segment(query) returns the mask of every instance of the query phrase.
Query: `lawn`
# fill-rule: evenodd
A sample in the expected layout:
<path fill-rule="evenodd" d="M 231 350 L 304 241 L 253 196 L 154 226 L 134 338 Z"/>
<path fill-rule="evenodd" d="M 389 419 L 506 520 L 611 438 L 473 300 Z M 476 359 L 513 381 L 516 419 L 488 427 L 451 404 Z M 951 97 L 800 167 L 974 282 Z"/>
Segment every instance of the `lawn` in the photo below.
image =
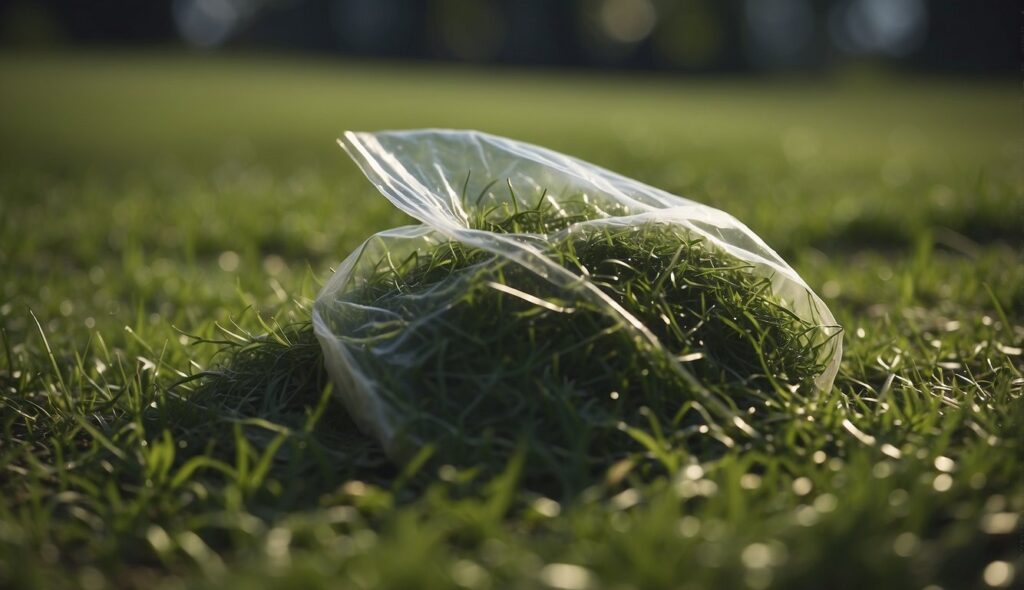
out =
<path fill-rule="evenodd" d="M 9 55 L 0 55 L 0 485 L 0 587 L 81 587 L 624 588 L 783 587 L 978 588 L 1012 586 L 1024 576 L 1024 454 L 1024 157 L 1018 88 L 1010 81 L 928 79 L 857 70 L 822 79 L 699 79 L 260 58 L 165 54 Z M 650 415 L 650 427 L 622 435 L 621 455 L 578 487 L 559 492 L 526 484 L 516 454 L 497 469 L 415 463 L 395 468 L 353 425 L 327 385 L 308 326 L 312 300 L 335 266 L 370 233 L 409 221 L 375 193 L 333 141 L 344 131 L 415 127 L 474 128 L 552 147 L 734 214 L 773 246 L 825 300 L 845 331 L 843 364 L 831 392 L 779 398 L 757 422 L 760 435 L 715 446 L 696 432 L 672 432 L 670 416 Z"/>

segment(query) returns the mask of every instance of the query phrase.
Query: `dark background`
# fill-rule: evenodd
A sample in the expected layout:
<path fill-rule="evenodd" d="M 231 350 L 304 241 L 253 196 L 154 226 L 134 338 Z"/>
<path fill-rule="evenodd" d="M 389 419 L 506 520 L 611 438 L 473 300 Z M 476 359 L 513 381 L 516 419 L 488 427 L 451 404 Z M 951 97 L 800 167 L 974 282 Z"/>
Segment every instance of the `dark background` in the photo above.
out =
<path fill-rule="evenodd" d="M 186 46 L 201 50 L 281 51 L 328 55 L 544 66 L 651 70 L 694 73 L 789 72 L 819 73 L 847 63 L 868 63 L 908 70 L 953 74 L 1011 76 L 1020 73 L 1021 19 L 1016 3 L 999 0 L 958 1 L 949 0 L 435 0 L 0 0 L 0 44 L 9 47 L 46 47 L 153 48 Z"/>

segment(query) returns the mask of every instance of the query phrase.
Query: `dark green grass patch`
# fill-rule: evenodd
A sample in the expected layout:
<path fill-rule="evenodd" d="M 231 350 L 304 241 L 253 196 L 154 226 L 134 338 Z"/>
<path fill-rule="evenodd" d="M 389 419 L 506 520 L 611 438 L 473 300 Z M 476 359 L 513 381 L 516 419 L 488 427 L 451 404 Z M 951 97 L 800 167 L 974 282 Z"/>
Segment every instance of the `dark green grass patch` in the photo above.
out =
<path fill-rule="evenodd" d="M 669 223 L 644 222 L 631 226 L 573 226 L 596 217 L 597 211 L 581 201 L 561 200 L 574 214 L 557 216 L 542 194 L 535 209 L 482 213 L 477 224 L 497 233 L 549 235 L 546 255 L 578 277 L 595 285 L 624 311 L 647 327 L 655 341 L 643 339 L 607 304 L 558 287 L 517 264 L 483 250 L 448 240 L 397 261 L 387 252 L 345 288 L 338 299 L 356 305 L 335 311 L 329 303 L 322 314 L 326 326 L 354 356 L 354 371 L 383 402 L 395 429 L 392 452 L 405 459 L 433 452 L 439 461 L 494 474 L 518 449 L 525 454 L 524 476 L 531 485 L 553 489 L 556 495 L 580 491 L 600 471 L 639 448 L 665 432 L 680 445 L 699 432 L 713 432 L 721 446 L 734 446 L 731 435 L 746 436 L 756 434 L 737 420 L 782 399 L 814 399 L 814 378 L 824 371 L 832 342 L 827 327 L 815 325 L 784 308 L 773 295 L 770 278 L 754 274 L 752 265 L 717 250 Z"/>

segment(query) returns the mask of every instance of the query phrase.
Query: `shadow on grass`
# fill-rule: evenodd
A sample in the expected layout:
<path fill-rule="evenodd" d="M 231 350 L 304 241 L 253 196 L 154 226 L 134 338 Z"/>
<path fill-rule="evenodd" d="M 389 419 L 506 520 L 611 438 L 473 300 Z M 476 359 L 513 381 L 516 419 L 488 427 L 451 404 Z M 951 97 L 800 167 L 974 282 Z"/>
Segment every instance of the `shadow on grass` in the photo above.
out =
<path fill-rule="evenodd" d="M 186 440 L 193 453 L 214 456 L 241 469 L 258 470 L 264 463 L 267 477 L 263 483 L 270 508 L 283 510 L 313 505 L 348 481 L 361 480 L 387 486 L 397 474 L 378 444 L 359 430 L 335 396 L 324 368 L 320 347 L 309 324 L 303 323 L 277 330 L 267 336 L 219 341 L 223 362 L 216 368 L 199 373 L 182 385 L 191 385 L 192 390 L 169 409 L 171 425 L 177 439 Z"/>
<path fill-rule="evenodd" d="M 673 471 L 666 457 L 648 457 L 633 435 L 622 431 L 619 444 L 606 448 L 581 448 L 558 464 L 550 464 L 542 434 L 526 429 L 505 454 L 492 454 L 483 464 L 463 465 L 446 450 L 428 444 L 401 466 L 388 459 L 377 442 L 357 428 L 333 390 L 323 364 L 322 351 L 309 323 L 301 323 L 258 338 L 239 336 L 215 343 L 221 345 L 219 365 L 188 380 L 192 392 L 173 403 L 163 418 L 178 440 L 187 440 L 190 454 L 216 457 L 224 462 L 238 464 L 240 453 L 251 453 L 250 463 L 257 464 L 266 453 L 271 453 L 267 481 L 256 494 L 251 509 L 289 510 L 331 501 L 352 481 L 369 483 L 397 493 L 396 499 L 413 499 L 443 479 L 455 495 L 482 493 L 510 477 L 531 492 L 570 502 L 590 486 L 618 486 L 627 472 L 646 481 Z M 699 434 L 699 424 L 692 421 L 672 438 L 679 447 L 706 458 L 722 454 L 727 448 L 717 439 Z"/>

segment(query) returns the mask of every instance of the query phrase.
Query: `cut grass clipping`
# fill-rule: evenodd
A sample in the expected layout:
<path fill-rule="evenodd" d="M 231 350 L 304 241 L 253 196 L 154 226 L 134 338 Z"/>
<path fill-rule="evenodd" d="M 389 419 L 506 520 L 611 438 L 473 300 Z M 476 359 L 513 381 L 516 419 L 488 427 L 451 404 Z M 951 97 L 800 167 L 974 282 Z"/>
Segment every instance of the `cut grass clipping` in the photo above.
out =
<path fill-rule="evenodd" d="M 595 302 L 542 278 L 521 265 L 487 251 L 435 236 L 431 249 L 418 248 L 397 260 L 388 248 L 377 260 L 359 262 L 369 269 L 343 289 L 338 313 L 324 314 L 332 332 L 339 337 L 357 376 L 351 386 L 371 383 L 395 432 L 389 453 L 403 461 L 433 453 L 432 461 L 494 471 L 518 451 L 525 452 L 524 475 L 527 481 L 572 491 L 628 453 L 645 450 L 656 455 L 668 440 L 704 446 L 732 446 L 735 434 L 755 435 L 740 416 L 755 423 L 759 409 L 777 399 L 815 394 L 814 378 L 824 371 L 831 335 L 787 310 L 773 295 L 770 279 L 753 273 L 751 265 L 715 249 L 677 225 L 649 221 L 639 225 L 577 224 L 607 215 L 581 199 L 561 200 L 557 212 L 541 194 L 535 207 L 523 211 L 506 203 L 478 213 L 470 226 L 493 233 L 531 235 L 545 241 L 544 254 L 601 291 L 651 332 L 661 346 L 653 347 L 599 301 Z"/>

